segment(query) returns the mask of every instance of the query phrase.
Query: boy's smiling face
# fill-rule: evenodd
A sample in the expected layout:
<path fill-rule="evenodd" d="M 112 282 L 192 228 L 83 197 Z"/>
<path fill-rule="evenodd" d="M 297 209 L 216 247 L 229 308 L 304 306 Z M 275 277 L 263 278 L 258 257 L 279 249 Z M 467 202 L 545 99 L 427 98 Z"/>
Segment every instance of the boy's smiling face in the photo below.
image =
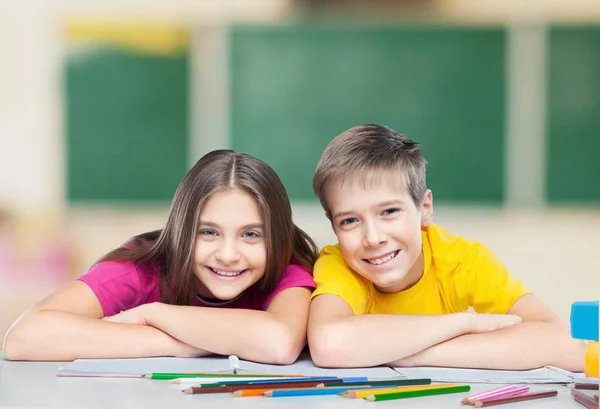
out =
<path fill-rule="evenodd" d="M 399 177 L 390 171 L 381 173 L 378 178 L 358 177 L 330 183 L 326 190 L 326 196 L 332 219 L 332 225 L 340 245 L 341 252 L 347 264 L 357 273 L 371 281 L 380 292 L 392 293 L 404 290 L 416 284 L 422 276 L 424 268 L 422 249 L 421 227 L 431 225 L 433 210 L 431 191 L 427 190 L 422 205 L 416 206 L 408 190 L 403 187 Z"/>

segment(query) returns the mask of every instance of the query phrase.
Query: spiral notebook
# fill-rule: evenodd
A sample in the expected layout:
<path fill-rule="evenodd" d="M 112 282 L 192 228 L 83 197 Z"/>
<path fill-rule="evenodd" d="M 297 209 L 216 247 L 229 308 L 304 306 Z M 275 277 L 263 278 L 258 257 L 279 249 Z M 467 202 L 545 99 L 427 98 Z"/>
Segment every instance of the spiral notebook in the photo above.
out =
<path fill-rule="evenodd" d="M 408 378 L 429 378 L 433 381 L 440 382 L 490 383 L 533 384 L 561 383 L 584 382 L 598 382 L 598 378 L 586 378 L 583 373 L 572 372 L 552 366 L 543 366 L 545 367 L 529 370 L 495 370 L 473 369 L 438 367 L 398 367 L 392 368 L 398 373 Z"/>
<path fill-rule="evenodd" d="M 227 357 L 181 358 L 158 357 L 156 358 L 113 359 L 79 359 L 58 368 L 55 375 L 65 377 L 138 377 L 144 374 L 153 373 L 208 373 L 223 374 L 232 373 L 229 362 Z M 397 372 L 388 367 L 330 369 L 316 367 L 310 358 L 301 358 L 292 365 L 271 365 L 239 360 L 239 366 L 236 372 L 241 375 L 264 374 L 298 374 L 306 376 L 323 376 L 385 378 L 399 377 Z"/>

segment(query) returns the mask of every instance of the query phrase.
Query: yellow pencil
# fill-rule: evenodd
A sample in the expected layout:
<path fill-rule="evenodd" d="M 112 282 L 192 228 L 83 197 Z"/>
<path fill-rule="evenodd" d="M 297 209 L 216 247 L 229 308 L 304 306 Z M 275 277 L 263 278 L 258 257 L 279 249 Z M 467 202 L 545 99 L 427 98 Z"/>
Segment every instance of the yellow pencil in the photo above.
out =
<path fill-rule="evenodd" d="M 344 392 L 340 395 L 344 397 L 351 398 L 358 398 L 360 399 L 372 395 L 387 393 L 404 392 L 421 390 L 430 389 L 434 389 L 452 386 L 455 386 L 455 384 L 433 384 L 435 385 L 414 386 L 400 387 L 380 389 L 375 390 L 373 389 L 364 389 Z"/>

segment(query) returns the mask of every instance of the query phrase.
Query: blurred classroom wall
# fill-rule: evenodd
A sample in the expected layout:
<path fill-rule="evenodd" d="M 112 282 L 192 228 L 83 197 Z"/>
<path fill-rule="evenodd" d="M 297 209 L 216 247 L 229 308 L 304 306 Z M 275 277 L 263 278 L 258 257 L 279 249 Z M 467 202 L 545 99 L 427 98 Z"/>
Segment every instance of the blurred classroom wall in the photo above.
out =
<path fill-rule="evenodd" d="M 131 1 L 50 1 L 43 3 L 27 0 L 0 3 L 0 163 L 0 340 L 11 322 L 30 305 L 84 272 L 99 257 L 134 234 L 162 227 L 176 183 L 194 161 L 210 149 L 231 148 L 256 155 L 276 168 L 292 197 L 296 220 L 321 246 L 336 240 L 310 189 L 310 176 L 322 148 L 336 133 L 362 122 L 384 122 L 422 143 L 429 162 L 428 179 L 436 204 L 436 221 L 454 232 L 485 243 L 502 258 L 511 270 L 566 319 L 573 300 L 599 299 L 600 273 L 593 254 L 600 237 L 599 139 L 600 97 L 600 41 L 600 4 L 592 0 L 539 2 L 473 1 L 379 2 L 365 11 L 359 2 L 278 0 L 205 2 Z"/>

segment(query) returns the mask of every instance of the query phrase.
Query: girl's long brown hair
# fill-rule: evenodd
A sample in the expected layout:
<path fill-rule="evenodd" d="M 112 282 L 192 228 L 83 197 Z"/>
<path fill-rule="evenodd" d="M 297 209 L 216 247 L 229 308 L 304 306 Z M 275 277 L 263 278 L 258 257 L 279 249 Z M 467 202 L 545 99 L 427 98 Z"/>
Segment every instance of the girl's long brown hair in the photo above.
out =
<path fill-rule="evenodd" d="M 254 157 L 229 150 L 215 150 L 203 156 L 185 176 L 176 190 L 164 229 L 141 234 L 132 239 L 134 245 L 118 248 L 108 253 L 98 261 L 125 261 L 158 266 L 163 302 L 179 305 L 193 305 L 196 297 L 196 277 L 193 271 L 193 254 L 200 214 L 207 199 L 217 191 L 232 188 L 244 189 L 257 201 L 265 228 L 267 262 L 265 275 L 254 285 L 266 293 L 273 290 L 286 266 L 292 261 L 305 267 L 311 271 L 318 255 L 318 250 L 312 239 L 301 229 L 293 223 L 291 205 L 283 184 L 273 169 L 262 161 Z"/>

